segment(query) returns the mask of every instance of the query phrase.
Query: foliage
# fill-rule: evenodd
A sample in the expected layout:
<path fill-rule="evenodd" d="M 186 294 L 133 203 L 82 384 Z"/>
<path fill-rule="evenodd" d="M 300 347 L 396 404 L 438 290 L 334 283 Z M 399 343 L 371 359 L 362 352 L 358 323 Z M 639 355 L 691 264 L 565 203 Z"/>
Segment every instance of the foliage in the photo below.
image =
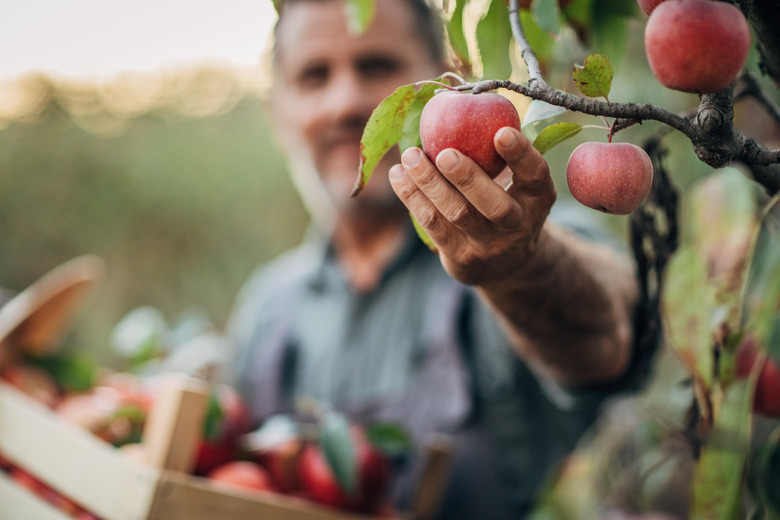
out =
<path fill-rule="evenodd" d="M 155 98 L 123 113 L 106 95 L 106 90 L 128 90 L 121 85 L 72 85 L 37 76 L 23 79 L 24 92 L 35 101 L 0 128 L 0 234 L 3 238 L 3 253 L 0 257 L 0 286 L 19 292 L 59 264 L 83 253 L 95 253 L 107 262 L 107 276 L 78 321 L 65 346 L 92 351 L 109 365 L 119 361 L 108 348 L 111 329 L 130 310 L 146 304 L 161 309 L 172 322 L 195 307 L 205 313 L 217 328 L 222 326 L 240 285 L 256 265 L 298 242 L 308 219 L 270 136 L 265 112 L 256 90 L 244 87 L 241 78 L 226 71 L 199 70 L 176 75 L 163 84 L 154 83 Z"/>
<path fill-rule="evenodd" d="M 524 131 L 555 168 L 553 149 L 596 128 L 610 141 L 617 135 L 644 144 L 656 163 L 668 155 L 670 176 L 658 176 L 649 200 L 636 213 L 652 213 L 659 204 L 671 217 L 681 211 L 683 239 L 679 247 L 669 219 L 657 219 L 637 228 L 638 219 L 632 219 L 632 244 L 638 260 L 647 255 L 647 244 L 654 248 L 656 279 L 642 271 L 646 317 L 660 316 L 663 330 L 643 327 L 645 334 L 664 333 L 657 363 L 645 388 L 614 413 L 606 413 L 601 423 L 551 478 L 534 518 L 627 518 L 654 512 L 699 519 L 775 518 L 780 507 L 769 483 L 777 482 L 780 429 L 768 436 L 754 427 L 759 418 L 752 408 L 758 368 L 747 377 L 736 375 L 737 350 L 749 338 L 758 342 L 761 358 L 780 363 L 780 198 L 780 151 L 770 148 L 780 134 L 776 67 L 780 45 L 762 33 L 744 70 L 731 87 L 714 94 L 651 97 L 648 90 L 662 90 L 643 60 L 622 60 L 627 51 L 642 52 L 640 36 L 646 17 L 634 2 L 606 0 L 534 0 L 528 8 L 517 8 L 517 0 L 480 2 L 477 23 L 467 18 L 471 2 L 458 0 L 445 13 L 453 53 L 468 79 L 448 88 L 477 93 L 500 89 L 525 112 Z M 365 135 L 396 135 L 423 107 L 392 96 L 394 111 L 383 108 L 370 123 Z M 762 15 L 777 9 L 771 1 L 736 2 L 757 30 L 763 29 Z M 366 141 L 360 183 L 370 177 L 370 158 L 387 151 Z M 653 200 L 661 191 L 676 192 L 675 182 L 685 193 L 681 203 Z M 762 129 L 754 124 L 762 118 L 769 123 Z M 755 102 L 749 108 L 739 106 L 748 98 Z M 653 122 L 648 128 L 636 129 L 637 123 Z M 739 117 L 739 111 L 750 109 L 750 117 Z M 679 149 L 680 138 L 689 148 L 684 153 Z M 685 175 L 695 168 L 695 179 Z"/>

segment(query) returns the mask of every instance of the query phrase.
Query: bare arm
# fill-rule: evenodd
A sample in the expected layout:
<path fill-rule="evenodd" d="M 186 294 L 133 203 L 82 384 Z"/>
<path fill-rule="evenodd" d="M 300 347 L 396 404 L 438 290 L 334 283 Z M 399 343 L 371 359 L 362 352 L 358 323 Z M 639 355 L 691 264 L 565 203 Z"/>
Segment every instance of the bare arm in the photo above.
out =
<path fill-rule="evenodd" d="M 505 189 L 491 179 L 472 161 L 456 151 L 440 153 L 435 167 L 418 148 L 407 150 L 403 156 L 404 165 L 395 165 L 390 172 L 392 187 L 437 246 L 443 266 L 453 278 L 477 287 L 481 295 L 496 312 L 519 354 L 538 370 L 565 384 L 590 383 L 614 379 L 624 372 L 630 356 L 632 334 L 631 317 L 637 290 L 631 266 L 612 251 L 576 238 L 546 222 L 556 194 L 547 163 L 522 134 L 512 129 L 503 129 L 496 136 L 496 147 L 512 169 L 512 183 Z"/>

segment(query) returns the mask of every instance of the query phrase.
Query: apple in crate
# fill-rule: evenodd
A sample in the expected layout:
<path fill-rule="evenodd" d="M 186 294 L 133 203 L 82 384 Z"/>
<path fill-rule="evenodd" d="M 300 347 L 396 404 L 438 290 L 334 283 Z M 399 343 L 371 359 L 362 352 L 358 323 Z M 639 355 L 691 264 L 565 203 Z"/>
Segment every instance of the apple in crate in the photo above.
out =
<path fill-rule="evenodd" d="M 235 389 L 227 385 L 221 384 L 213 387 L 211 394 L 206 418 L 204 422 L 202 439 L 198 446 L 194 474 L 204 476 L 218 466 L 238 458 L 241 450 L 241 437 L 250 431 L 252 425 L 248 408 L 239 394 Z"/>
<path fill-rule="evenodd" d="M 206 476 L 216 484 L 222 486 L 259 491 L 276 492 L 276 490 L 267 471 L 261 466 L 255 462 L 243 460 L 234 460 L 220 465 L 211 470 Z"/>

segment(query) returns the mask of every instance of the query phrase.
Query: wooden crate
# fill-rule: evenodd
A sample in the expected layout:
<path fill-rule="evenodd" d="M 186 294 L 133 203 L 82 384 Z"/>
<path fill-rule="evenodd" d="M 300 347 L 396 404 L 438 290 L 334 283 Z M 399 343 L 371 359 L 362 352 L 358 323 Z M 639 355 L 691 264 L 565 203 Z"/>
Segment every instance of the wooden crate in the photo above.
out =
<path fill-rule="evenodd" d="M 245 520 L 249 518 L 263 520 L 366 520 L 374 517 L 355 515 L 320 506 L 304 500 L 279 494 L 227 490 L 214 485 L 209 480 L 186 473 L 191 464 L 197 438 L 190 432 L 199 432 L 208 393 L 202 382 L 179 376 L 171 378 L 151 413 L 144 433 L 145 461 L 137 461 L 78 427 L 65 421 L 43 405 L 0 380 L 0 454 L 101 518 L 107 520 Z M 4 520 L 60 520 L 70 517 L 40 500 L 0 471 L 0 517 Z M 429 451 L 428 475 L 424 479 L 415 508 L 407 517 L 421 520 L 429 516 L 438 502 L 449 453 L 445 446 Z"/>
<path fill-rule="evenodd" d="M 353 515 L 280 494 L 234 491 L 215 486 L 207 479 L 191 475 L 210 389 L 205 382 L 180 375 L 170 374 L 147 419 L 143 436 L 143 461 L 136 460 L 77 426 L 66 421 L 44 405 L 0 380 L 0 455 L 103 520 L 367 520 L 371 517 Z M 57 267 L 0 308 L 0 367 L 16 363 L 26 354 L 44 355 L 57 349 L 61 337 L 102 275 L 103 261 L 92 255 L 84 255 Z M 416 520 L 430 519 L 438 505 L 447 473 L 450 452 L 448 444 L 435 440 L 426 450 L 426 458 L 412 510 L 405 517 Z M 61 520 L 71 517 L 34 494 L 0 470 L 0 520 Z"/>

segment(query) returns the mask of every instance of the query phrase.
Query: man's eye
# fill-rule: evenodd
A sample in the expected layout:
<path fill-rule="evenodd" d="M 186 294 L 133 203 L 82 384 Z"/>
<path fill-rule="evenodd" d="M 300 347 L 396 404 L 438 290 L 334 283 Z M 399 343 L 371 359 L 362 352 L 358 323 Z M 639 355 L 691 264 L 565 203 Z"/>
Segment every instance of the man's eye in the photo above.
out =
<path fill-rule="evenodd" d="M 301 71 L 297 78 L 297 82 L 299 86 L 310 89 L 312 88 L 316 88 L 322 85 L 327 81 L 329 73 L 328 68 L 324 66 L 316 66 L 307 68 Z"/>
<path fill-rule="evenodd" d="M 372 57 L 360 61 L 358 65 L 360 72 L 364 77 L 373 78 L 382 78 L 394 74 L 398 70 L 400 66 L 398 62 L 392 59 L 383 57 Z"/>

